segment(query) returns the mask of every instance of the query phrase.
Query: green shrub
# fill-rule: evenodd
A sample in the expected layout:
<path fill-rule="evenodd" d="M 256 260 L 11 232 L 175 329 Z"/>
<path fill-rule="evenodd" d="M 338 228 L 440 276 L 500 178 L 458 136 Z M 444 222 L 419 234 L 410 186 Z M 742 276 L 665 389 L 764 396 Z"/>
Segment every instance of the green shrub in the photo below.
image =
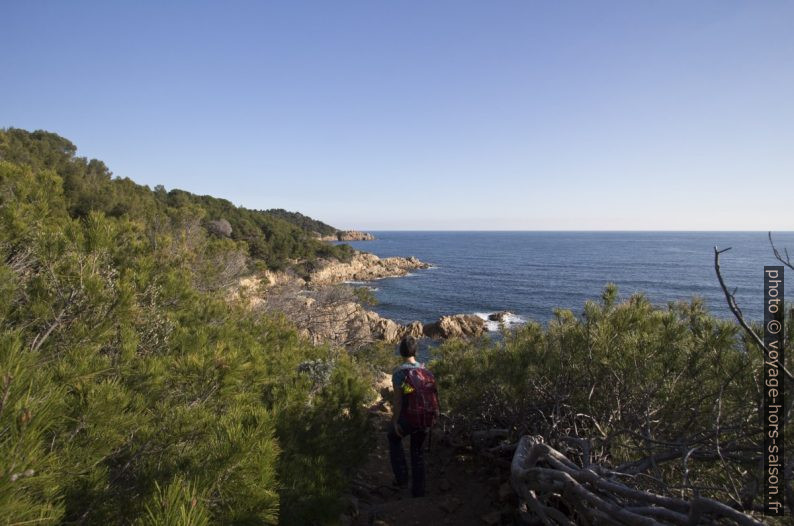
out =
<path fill-rule="evenodd" d="M 74 148 L 53 135 L 0 132 L 0 150 L 5 160 L 0 161 L 0 507 L 0 523 L 169 524 L 281 524 L 333 523 L 338 516 L 336 503 L 370 438 L 362 407 L 368 387 L 348 359 L 304 342 L 283 319 L 262 317 L 225 301 L 223 286 L 230 276 L 217 270 L 218 262 L 233 267 L 245 245 L 243 241 L 207 236 L 200 223 L 207 212 L 188 196 L 182 206 L 167 208 L 167 195 L 103 176 L 103 165 L 73 158 Z M 329 384 L 317 387 L 298 368 L 302 362 L 330 359 Z M 299 238 L 283 255 L 304 251 Z"/>
<path fill-rule="evenodd" d="M 735 323 L 709 316 L 700 300 L 655 309 L 643 295 L 636 295 L 624 302 L 616 303 L 617 289 L 611 285 L 606 288 L 601 302 L 587 302 L 580 318 L 566 310 L 558 310 L 546 328 L 532 322 L 497 341 L 485 339 L 472 343 L 450 342 L 437 349 L 433 368 L 438 377 L 443 399 L 454 418 L 455 425 L 466 430 L 504 426 L 514 434 L 540 434 L 557 447 L 577 455 L 563 437 L 583 437 L 593 442 L 593 460 L 614 467 L 640 471 L 650 476 L 635 479 L 635 484 L 663 492 L 675 487 L 690 494 L 697 492 L 733 503 L 758 503 L 763 486 L 758 455 L 764 446 L 759 411 L 761 404 L 761 352 L 742 338 Z M 791 447 L 794 427 L 787 423 L 787 442 Z M 640 459 L 654 459 L 641 470 Z M 691 450 L 686 464 L 683 456 Z"/>

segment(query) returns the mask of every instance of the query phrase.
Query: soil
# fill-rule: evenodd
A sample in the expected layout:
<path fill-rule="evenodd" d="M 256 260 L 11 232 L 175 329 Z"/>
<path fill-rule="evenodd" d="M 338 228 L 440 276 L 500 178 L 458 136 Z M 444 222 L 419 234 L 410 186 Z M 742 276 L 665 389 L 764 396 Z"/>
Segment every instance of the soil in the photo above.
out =
<path fill-rule="evenodd" d="M 396 526 L 449 524 L 462 526 L 514 524 L 515 499 L 508 483 L 509 472 L 505 466 L 499 466 L 482 458 L 470 448 L 452 445 L 450 437 L 437 427 L 433 431 L 432 442 L 425 454 L 426 468 L 426 496 L 413 499 L 409 488 L 401 489 L 391 485 L 394 477 L 390 466 L 386 430 L 390 422 L 390 414 L 375 411 L 373 418 L 378 429 L 378 440 L 365 465 L 354 477 L 350 492 L 348 513 L 341 518 L 340 523 L 359 526 Z M 408 438 L 404 444 L 409 464 Z"/>

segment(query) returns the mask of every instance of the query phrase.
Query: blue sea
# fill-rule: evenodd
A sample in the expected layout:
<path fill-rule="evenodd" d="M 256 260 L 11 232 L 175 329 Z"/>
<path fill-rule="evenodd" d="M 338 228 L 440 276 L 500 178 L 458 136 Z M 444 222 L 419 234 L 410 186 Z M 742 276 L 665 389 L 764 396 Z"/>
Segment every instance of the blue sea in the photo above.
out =
<path fill-rule="evenodd" d="M 414 256 L 433 265 L 431 269 L 416 271 L 407 277 L 383 279 L 367 283 L 373 290 L 379 303 L 374 309 L 381 315 L 402 323 L 418 320 L 427 323 L 447 314 L 470 313 L 486 317 L 489 313 L 506 310 L 517 315 L 510 321 L 520 323 L 530 319 L 545 323 L 552 318 L 554 308 L 566 308 L 579 315 L 586 300 L 599 298 L 603 287 L 610 282 L 618 284 L 621 299 L 641 291 L 656 305 L 663 306 L 672 301 L 702 297 L 713 313 L 726 318 L 730 316 L 714 270 L 713 246 L 733 248 L 721 256 L 722 271 L 730 288 L 735 288 L 737 301 L 748 319 L 763 319 L 763 265 L 777 265 L 765 232 L 433 232 L 383 231 L 373 233 L 377 240 L 348 243 L 354 247 L 381 256 Z M 772 234 L 778 248 L 788 247 L 794 255 L 794 232 Z M 792 275 L 789 271 L 785 280 L 793 301 Z"/>

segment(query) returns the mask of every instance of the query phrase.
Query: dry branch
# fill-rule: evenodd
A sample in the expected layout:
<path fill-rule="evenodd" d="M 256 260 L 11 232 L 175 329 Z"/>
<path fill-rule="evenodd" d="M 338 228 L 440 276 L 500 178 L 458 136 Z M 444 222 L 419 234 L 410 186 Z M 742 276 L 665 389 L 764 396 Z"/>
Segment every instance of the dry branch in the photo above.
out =
<path fill-rule="evenodd" d="M 729 291 L 721 273 L 719 258 L 721 254 L 731 249 L 730 247 L 725 249 L 719 250 L 715 245 L 714 250 L 714 265 L 717 276 L 729 307 L 740 325 L 748 335 L 760 348 L 763 351 L 765 359 L 768 359 L 769 351 L 764 344 L 763 340 L 755 332 L 746 322 L 733 293 Z M 789 380 L 794 380 L 794 376 L 789 372 L 783 364 L 780 364 L 781 369 Z"/>
<path fill-rule="evenodd" d="M 784 248 L 785 259 L 779 251 L 774 243 L 772 239 L 771 230 L 768 234 L 769 241 L 776 259 L 794 271 L 794 264 L 792 263 L 787 249 Z"/>
<path fill-rule="evenodd" d="M 590 469 L 579 467 L 560 452 L 544 443 L 542 437 L 525 435 L 520 439 L 511 464 L 511 483 L 523 505 L 534 515 L 534 519 L 546 524 L 557 525 L 577 523 L 594 524 L 609 524 L 630 526 L 684 525 L 722 521 L 743 526 L 759 526 L 763 524 L 750 516 L 712 499 L 698 497 L 688 500 L 655 494 L 650 492 L 632 488 L 612 478 L 607 478 L 599 473 L 610 473 L 607 469 L 597 467 Z"/>

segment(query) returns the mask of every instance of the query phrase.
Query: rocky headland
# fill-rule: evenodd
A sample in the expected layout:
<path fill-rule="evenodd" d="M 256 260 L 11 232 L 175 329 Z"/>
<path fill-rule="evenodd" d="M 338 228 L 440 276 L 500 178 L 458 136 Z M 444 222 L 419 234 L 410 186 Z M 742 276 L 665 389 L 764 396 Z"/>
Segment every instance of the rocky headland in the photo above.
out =
<path fill-rule="evenodd" d="M 339 231 L 333 235 L 317 235 L 318 239 L 325 241 L 368 241 L 376 239 L 371 233 L 354 230 L 348 230 L 346 231 Z"/>
<path fill-rule="evenodd" d="M 337 237 L 339 241 L 368 241 L 376 239 L 371 233 L 353 230 L 343 231 L 338 232 Z"/>
<path fill-rule="evenodd" d="M 304 287 L 314 287 L 327 286 L 354 281 L 369 281 L 386 278 L 404 276 L 414 270 L 431 268 L 430 264 L 421 261 L 414 257 L 405 258 L 401 257 L 380 258 L 373 254 L 357 251 L 349 262 L 322 259 L 318 260 L 308 272 L 302 276 L 292 271 L 276 271 L 266 270 L 254 276 L 249 276 L 240 280 L 237 287 L 232 291 L 234 296 L 243 291 L 249 292 L 258 288 L 292 284 Z"/>
<path fill-rule="evenodd" d="M 403 258 L 399 257 L 380 258 L 372 253 L 357 252 L 349 262 L 321 260 L 309 274 L 308 281 L 315 285 L 328 285 L 348 281 L 369 281 L 383 278 L 403 276 L 414 270 L 430 268 L 429 264 L 421 261 L 414 257 Z"/>

